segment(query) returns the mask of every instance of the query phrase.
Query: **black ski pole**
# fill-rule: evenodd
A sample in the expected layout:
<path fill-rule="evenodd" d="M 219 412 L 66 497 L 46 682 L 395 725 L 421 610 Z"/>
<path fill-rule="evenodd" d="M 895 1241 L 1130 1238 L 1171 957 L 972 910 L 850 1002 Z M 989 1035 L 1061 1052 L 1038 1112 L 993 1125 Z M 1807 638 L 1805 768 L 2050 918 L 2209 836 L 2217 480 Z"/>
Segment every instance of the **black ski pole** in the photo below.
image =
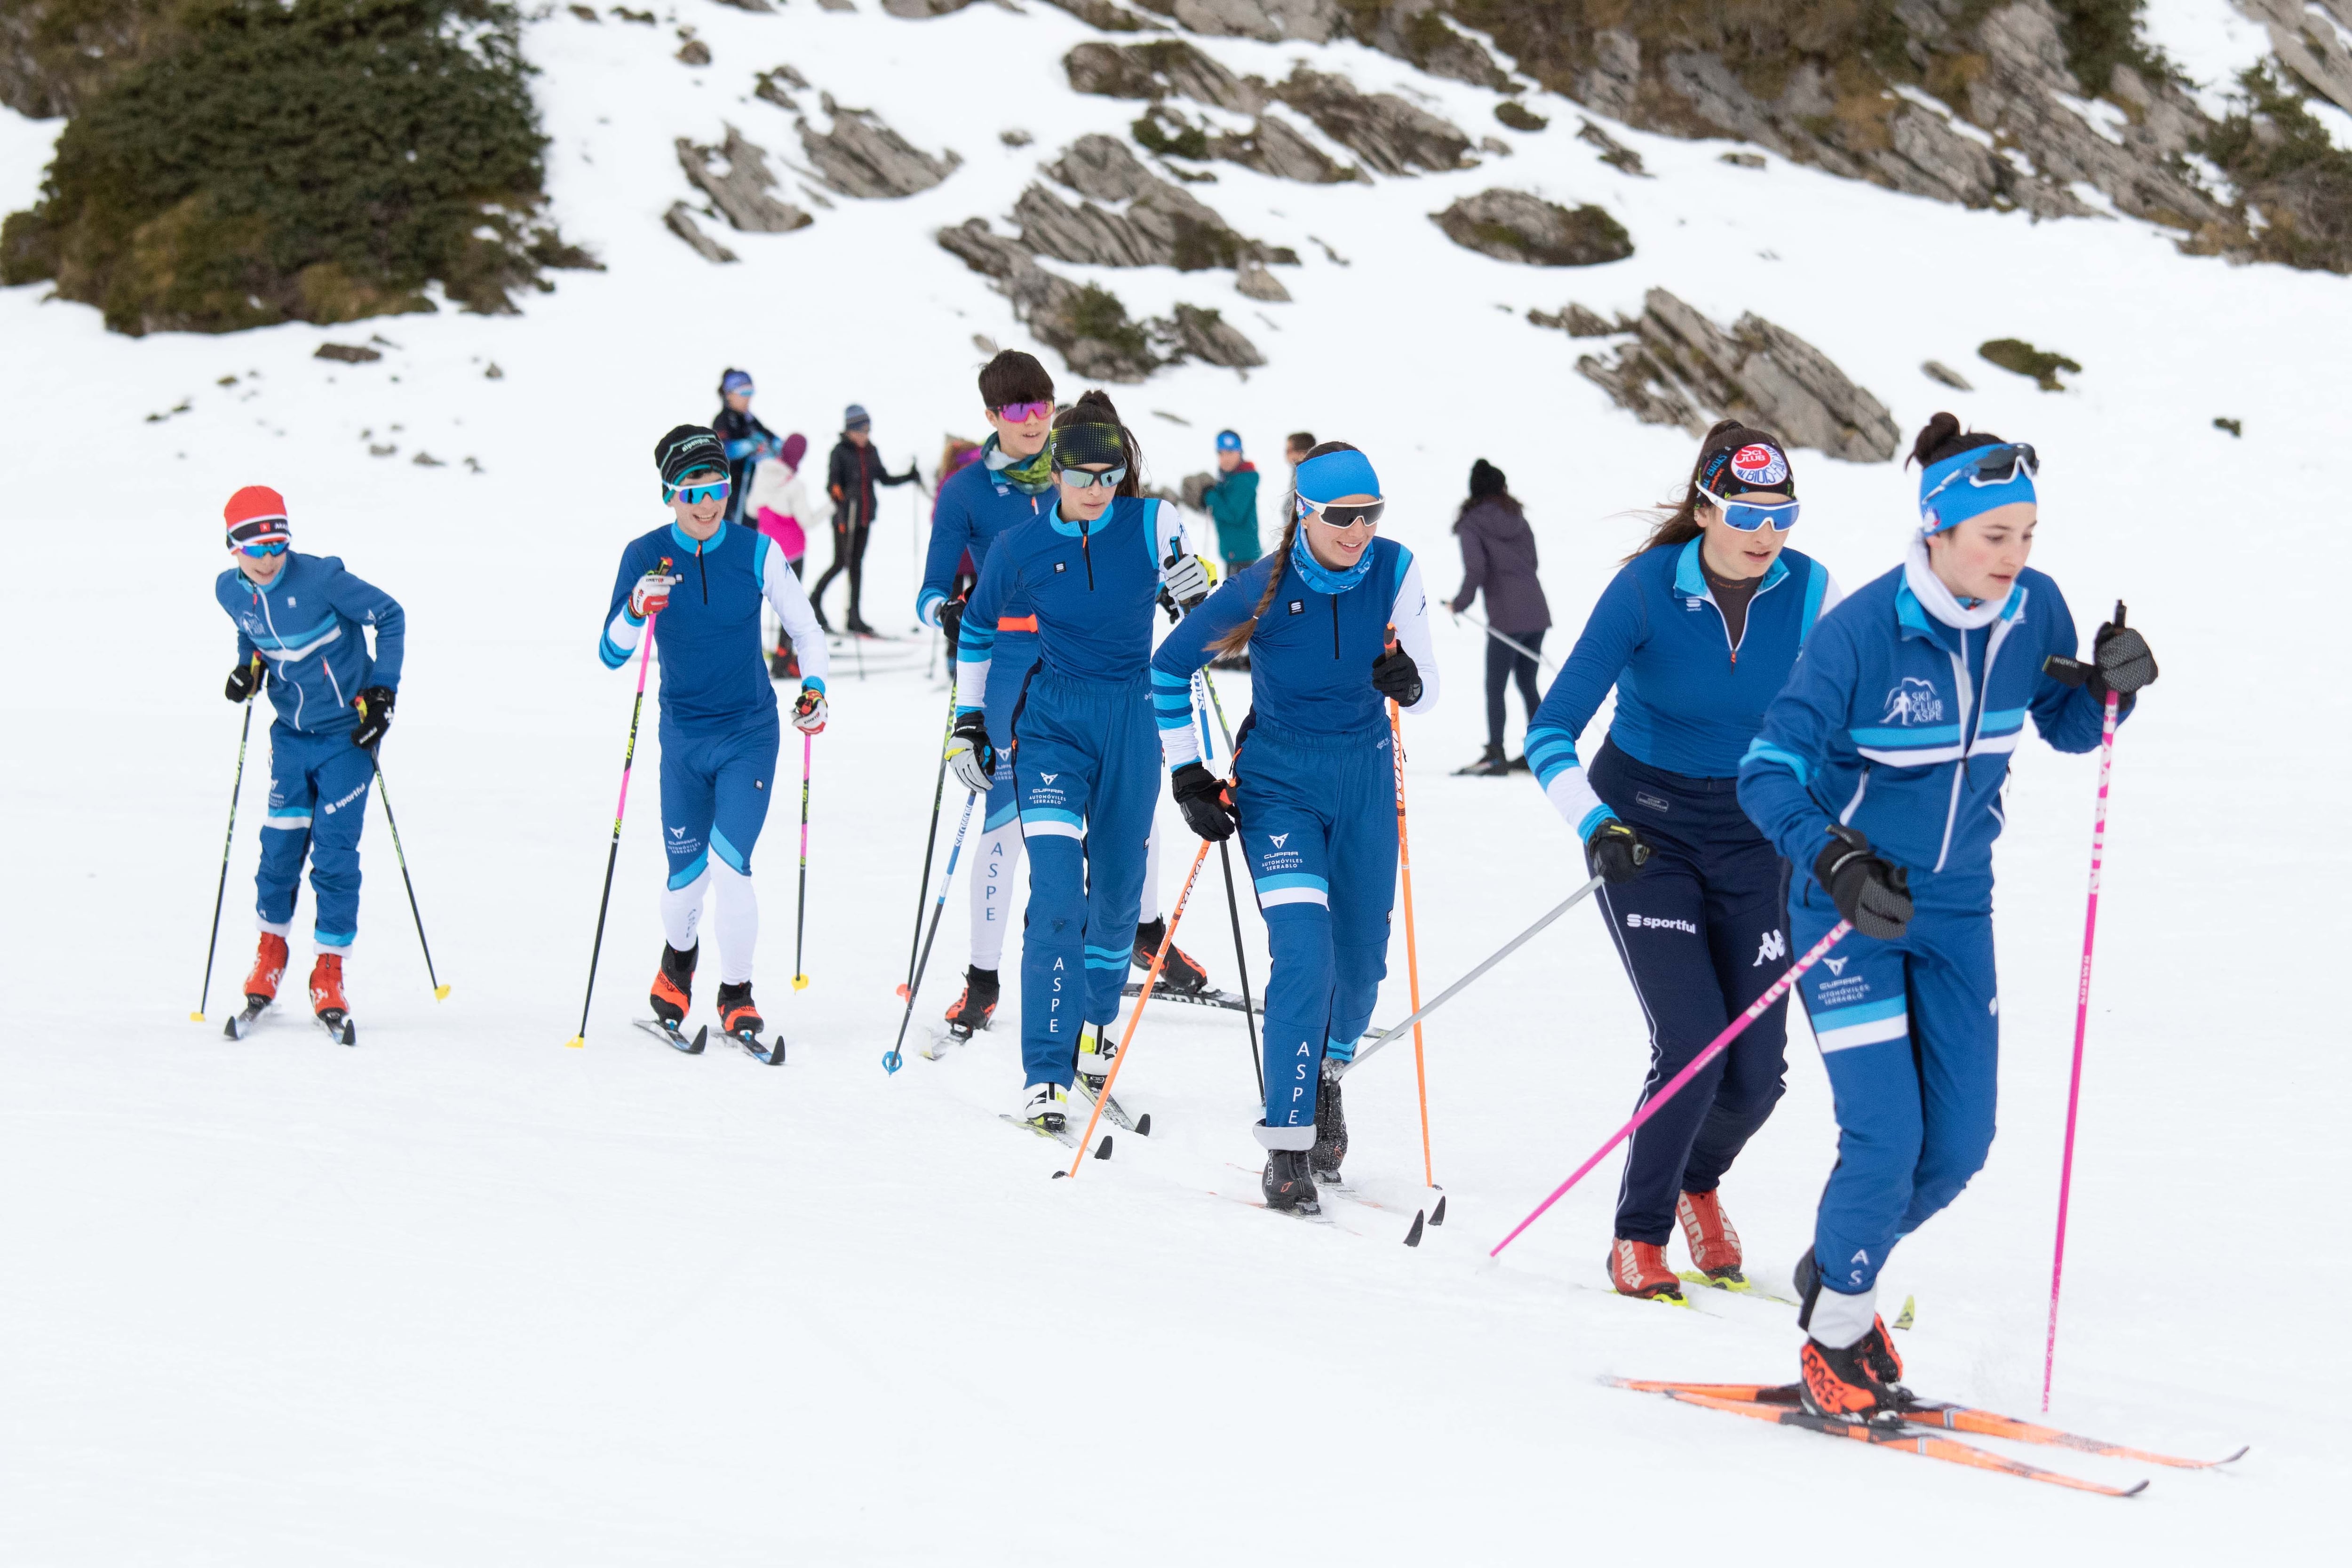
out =
<path fill-rule="evenodd" d="M 926 855 L 919 888 L 919 900 L 910 945 L 908 978 L 898 990 L 902 996 L 909 994 L 914 983 L 923 922 L 924 897 L 929 892 L 930 873 L 934 861 L 938 824 L 944 799 L 944 784 L 947 768 L 945 747 L 951 737 L 956 715 L 957 675 L 951 658 L 947 725 L 943 734 L 931 816 L 926 839 Z"/>
<path fill-rule="evenodd" d="M 1250 1049 L 1261 1101 L 1265 1094 L 1262 1051 L 1255 1026 L 1255 1016 L 1238 915 L 1237 900 L 1231 866 L 1228 842 L 1221 840 L 1219 847 L 1236 952 L 1236 961 L 1249 1035 Z"/>
<path fill-rule="evenodd" d="M 191 1021 L 204 1022 L 208 1005 L 209 982 L 215 960 L 218 925 L 225 901 L 226 880 L 234 837 L 234 828 L 248 742 L 253 708 L 261 687 L 258 681 L 243 703 L 245 709 L 222 861 L 199 1008 L 191 1014 Z M 257 668 L 262 664 L 261 655 L 256 653 L 251 663 Z"/>
<path fill-rule="evenodd" d="M 579 1031 L 565 1044 L 572 1048 L 584 1047 L 584 1036 L 606 919 L 634 757 L 635 743 L 638 734 L 646 678 L 657 616 L 648 617 L 640 655 L 640 669 L 633 710 L 614 824 L 592 951 L 592 960 L 583 997 L 583 1016 Z M 666 574 L 671 563 L 664 557 L 660 568 Z"/>
<path fill-rule="evenodd" d="M 802 965 L 805 917 L 810 789 L 810 777 L 813 755 L 813 737 L 804 733 L 798 898 L 795 928 L 795 971 L 793 984 L 795 991 L 805 989 L 810 982 Z"/>
<path fill-rule="evenodd" d="M 906 991 L 906 1006 L 897 1041 L 881 1060 L 887 1073 L 895 1074 L 903 1065 L 902 1046 L 911 1017 L 921 974 L 928 962 L 974 806 L 982 795 L 971 792 L 967 796 L 929 922 L 929 932 L 921 939 L 919 959 Z"/>
<path fill-rule="evenodd" d="M 383 805 L 387 825 L 394 842 L 395 851 L 420 942 L 420 945 L 436 1000 L 446 999 L 450 987 L 438 982 L 431 956 L 410 874 L 405 863 L 404 849 L 389 798 L 388 788 L 380 765 L 371 754 L 375 766 L 375 780 Z"/>

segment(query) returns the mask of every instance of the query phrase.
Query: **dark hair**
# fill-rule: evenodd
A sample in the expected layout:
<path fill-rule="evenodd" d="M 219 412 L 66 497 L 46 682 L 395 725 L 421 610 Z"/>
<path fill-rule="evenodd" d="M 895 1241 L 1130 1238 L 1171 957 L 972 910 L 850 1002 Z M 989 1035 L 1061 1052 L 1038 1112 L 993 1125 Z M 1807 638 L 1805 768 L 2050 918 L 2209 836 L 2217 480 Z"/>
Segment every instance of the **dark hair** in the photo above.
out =
<path fill-rule="evenodd" d="M 1654 549 L 1682 545 L 1704 532 L 1696 513 L 1703 490 L 1703 477 L 1710 458 L 1750 444 L 1767 444 L 1785 454 L 1786 447 L 1777 435 L 1727 417 L 1716 423 L 1705 435 L 1685 489 L 1678 500 L 1664 502 L 1651 515 L 1653 529 L 1647 539 L 1623 560 L 1626 563 Z"/>
<path fill-rule="evenodd" d="M 1275 563 L 1269 573 L 1267 583 L 1248 619 L 1211 647 L 1217 653 L 1237 653 L 1245 647 L 1258 620 L 1267 609 L 1277 594 L 1286 562 L 1295 545 L 1299 525 L 1297 493 L 1295 481 L 1286 493 L 1282 510 L 1286 523 L 1276 546 L 1270 553 Z M 1301 462 L 1333 452 L 1360 450 L 1348 442 L 1333 441 L 1315 445 Z"/>
<path fill-rule="evenodd" d="M 1916 462 L 1924 468 L 1962 452 L 1982 447 L 2002 445 L 2001 437 L 1988 432 L 1964 431 L 1958 418 L 1950 413 L 1938 411 L 1919 432 L 1906 465 Z"/>
<path fill-rule="evenodd" d="M 1102 390 L 1089 388 L 1073 405 L 1063 410 L 1054 418 L 1053 428 L 1057 431 L 1076 425 L 1106 425 L 1117 427 L 1127 456 L 1127 472 L 1114 494 L 1120 498 L 1139 496 L 1142 492 L 1143 456 L 1133 432 L 1124 425 L 1112 400 Z"/>
<path fill-rule="evenodd" d="M 1297 431 L 1290 434 L 1286 439 L 1286 449 L 1296 447 L 1304 447 L 1313 449 L 1318 446 L 1312 432 Z M 1342 449 L 1345 444 L 1333 444 L 1330 449 Z"/>
<path fill-rule="evenodd" d="M 1053 401 L 1055 394 L 1051 374 L 1034 356 L 1018 350 L 1005 350 L 995 354 L 979 373 L 978 384 L 984 406 L 992 411 L 1010 404 Z"/>
<path fill-rule="evenodd" d="M 1507 489 L 1507 475 L 1482 458 L 1475 461 L 1470 477 L 1468 496 L 1458 509 L 1453 531 L 1458 533 L 1463 521 L 1474 508 L 1489 500 L 1495 500 L 1514 516 L 1525 518 L 1521 503 Z"/>

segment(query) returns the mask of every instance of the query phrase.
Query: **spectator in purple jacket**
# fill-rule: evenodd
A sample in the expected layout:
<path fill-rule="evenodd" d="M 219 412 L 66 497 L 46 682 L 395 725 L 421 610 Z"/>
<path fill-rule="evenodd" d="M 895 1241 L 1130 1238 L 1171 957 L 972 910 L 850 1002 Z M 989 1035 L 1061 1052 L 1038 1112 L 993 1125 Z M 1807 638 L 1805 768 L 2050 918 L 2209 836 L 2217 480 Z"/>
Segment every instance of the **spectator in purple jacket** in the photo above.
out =
<path fill-rule="evenodd" d="M 1468 497 L 1459 511 L 1454 528 L 1464 561 L 1465 578 L 1448 607 L 1458 617 L 1483 591 L 1486 623 L 1486 696 L 1489 739 L 1482 759 L 1457 772 L 1469 775 L 1495 776 L 1528 768 L 1524 755 L 1506 761 L 1504 736 L 1507 686 L 1515 680 L 1530 720 L 1539 704 L 1537 658 L 1551 619 L 1538 578 L 1537 544 L 1519 501 L 1508 492 L 1505 473 L 1480 458 L 1471 468 Z"/>

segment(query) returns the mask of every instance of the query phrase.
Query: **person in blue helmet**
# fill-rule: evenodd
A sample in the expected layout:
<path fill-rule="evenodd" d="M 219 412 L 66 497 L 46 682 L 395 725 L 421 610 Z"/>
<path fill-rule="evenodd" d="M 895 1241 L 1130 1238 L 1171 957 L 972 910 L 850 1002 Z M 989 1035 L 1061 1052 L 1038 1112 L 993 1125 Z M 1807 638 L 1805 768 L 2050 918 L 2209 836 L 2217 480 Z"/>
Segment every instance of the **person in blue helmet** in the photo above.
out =
<path fill-rule="evenodd" d="M 1741 760 L 1822 613 L 1840 595 L 1824 565 L 1785 545 L 1800 514 L 1792 467 L 1778 436 L 1727 418 L 1704 437 L 1685 489 L 1605 589 L 1529 727 L 1526 752 L 1538 784 L 1585 848 L 1588 873 L 1606 878 L 1598 904 L 1649 1024 L 1649 1064 L 1640 1097 L 1644 1103 L 1779 977 L 1786 965 L 1786 868 L 1779 851 L 1741 812 L 1735 787 Z M 1630 1139 L 1608 1261 L 1610 1283 L 1622 1295 L 1681 1300 L 1681 1278 L 1666 1260 L 1665 1246 L 1679 1223 L 1698 1279 L 1734 1290 L 1748 1288 L 1739 1239 L 1718 1197 L 1722 1176 L 1770 1113 L 1785 1088 L 1785 1000 L 1769 1009 Z M 1577 741 L 1613 686 L 1617 701 L 1607 738 L 1586 767 Z"/>
<path fill-rule="evenodd" d="M 1920 527 L 1902 565 L 1859 589 L 1822 619 L 1739 766 L 1739 802 L 1796 868 L 1790 944 L 1802 953 L 1845 919 L 1855 930 L 1801 981 L 1802 995 L 1833 1091 L 1840 1152 L 1820 1203 L 1813 1245 L 1797 1265 L 1802 1399 L 1817 1414 L 1865 1420 L 1903 1406 L 1902 1364 L 1874 1307 L 1878 1279 L 1894 1245 L 1951 1203 L 1985 1161 L 1994 1133 L 2000 998 L 1993 955 L 1991 848 L 2003 826 L 2002 791 L 2027 721 L 2058 751 L 2083 752 L 2099 745 L 2109 692 L 2126 715 L 2158 670 L 2145 637 L 2116 621 L 2098 627 L 2091 663 L 2077 665 L 2075 622 L 2055 582 L 2028 566 L 2038 515 L 2035 449 L 1974 431 L 1939 412 L 1916 438 Z"/>
<path fill-rule="evenodd" d="M 1228 577 L 1259 558 L 1260 542 L 1257 504 L 1259 472 L 1244 457 L 1242 440 L 1235 431 L 1222 430 L 1215 438 L 1219 477 L 1203 491 L 1203 502 L 1215 524 L 1219 549 Z"/>
<path fill-rule="evenodd" d="M 731 368 L 723 373 L 719 390 L 722 404 L 710 426 L 725 447 L 730 489 L 725 520 L 731 527 L 744 525 L 747 518 L 756 524 L 757 513 L 747 510 L 754 469 L 763 462 L 778 458 L 783 450 L 781 439 L 751 413 L 751 406 L 756 389 L 749 372 Z"/>
<path fill-rule="evenodd" d="M 341 558 L 291 552 L 289 510 L 278 490 L 249 485 L 231 496 L 224 513 L 232 565 L 215 579 L 215 600 L 236 626 L 238 661 L 224 689 L 229 701 L 247 702 L 265 684 L 277 717 L 270 729 L 270 787 L 256 881 L 259 950 L 244 988 L 249 1016 L 273 1004 L 285 966 L 303 864 L 308 856 L 316 906 L 313 939 L 316 953 L 308 988 L 315 1016 L 339 1033 L 349 1016 L 341 965 L 356 939 L 362 876 L 359 849 L 376 747 L 391 723 L 404 656 L 404 612 L 392 596 L 345 570 Z"/>
<path fill-rule="evenodd" d="M 1435 707 L 1439 689 L 1421 573 L 1409 549 L 1374 533 L 1386 505 L 1370 459 L 1345 442 L 1315 445 L 1296 468 L 1286 526 L 1276 551 L 1228 581 L 1168 637 L 1151 661 L 1154 707 L 1172 793 L 1189 825 L 1205 839 L 1223 840 L 1239 830 L 1272 947 L 1264 1041 L 1265 1103 L 1255 1134 L 1267 1153 L 1261 1186 L 1270 1207 L 1319 1213 L 1318 1183 L 1337 1183 L 1348 1142 L 1338 1079 L 1326 1073 L 1351 1060 L 1384 975 L 1399 848 L 1392 738 L 1383 702 L 1419 715 Z M 1251 655 L 1253 707 L 1235 740 L 1234 782 L 1220 780 L 1199 761 L 1191 693 L 1193 676 L 1215 653 L 1246 647 Z"/>
<path fill-rule="evenodd" d="M 1057 484 L 1049 512 L 1001 536 L 991 549 L 959 626 L 957 717 L 945 755 L 963 787 L 986 795 L 1000 770 L 1010 769 L 1031 868 L 1022 970 L 1024 1097 L 1016 1121 L 1050 1134 L 1064 1131 L 1074 1076 L 1099 1088 L 1116 1051 L 1105 1030 L 1118 1017 L 1142 897 L 1147 842 L 1156 805 L 1158 763 L 1147 673 L 1160 595 L 1191 607 L 1209 592 L 1209 565 L 1188 550 L 1175 505 L 1141 496 L 1141 451 L 1107 395 L 1091 390 L 1055 419 L 1049 458 Z M 1001 759 L 990 714 L 1001 710 L 994 652 L 1007 607 L 1025 603 L 1036 618 L 1037 664 L 1019 679 Z"/>
<path fill-rule="evenodd" d="M 725 521 L 731 496 L 725 447 L 714 430 L 691 425 L 676 426 L 657 442 L 654 455 L 672 521 L 630 542 L 623 550 L 598 650 L 607 669 L 624 668 L 647 634 L 655 637 L 659 657 L 660 796 L 668 876 L 660 906 L 666 945 L 650 994 L 656 1019 L 676 1031 L 689 1011 L 705 895 L 715 879 L 720 966 L 717 1010 L 723 1033 L 754 1040 L 765 1026 L 751 994 L 759 914 L 751 861 L 770 805 L 781 739 L 777 697 L 763 659 L 761 604 L 771 605 L 799 650 L 803 672 L 792 723 L 805 734 L 822 733 L 828 717 L 826 646 L 797 576 L 765 533 Z"/>

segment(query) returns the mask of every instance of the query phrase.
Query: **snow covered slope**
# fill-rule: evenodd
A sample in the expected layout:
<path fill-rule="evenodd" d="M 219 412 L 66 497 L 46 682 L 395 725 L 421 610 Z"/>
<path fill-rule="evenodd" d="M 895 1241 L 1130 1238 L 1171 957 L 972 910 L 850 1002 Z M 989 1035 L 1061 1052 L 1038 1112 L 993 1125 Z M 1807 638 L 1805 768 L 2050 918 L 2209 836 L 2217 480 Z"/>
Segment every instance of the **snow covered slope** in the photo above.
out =
<path fill-rule="evenodd" d="M 2347 279 L 2178 256 L 2163 235 L 2128 224 L 1963 212 L 1777 163 L 1731 166 L 1721 145 L 1612 134 L 1655 177 L 1618 173 L 1574 138 L 1580 110 L 1542 96 L 1549 130 L 1503 132 L 1492 95 L 1355 48 L 1195 41 L 1237 70 L 1282 76 L 1294 57 L 1417 96 L 1517 150 L 1483 169 L 1329 188 L 1220 166 L 1199 192 L 1239 229 L 1304 258 L 1287 305 L 1250 305 L 1222 273 L 1070 270 L 1112 286 L 1138 315 L 1219 305 L 1270 362 L 1246 379 L 1192 365 L 1115 390 L 1162 483 L 1207 466 L 1224 424 L 1275 462 L 1295 428 L 1353 440 L 1385 479 L 1392 531 L 1454 581 L 1447 531 L 1470 460 L 1489 458 L 1537 520 L 1561 648 L 1691 444 L 1632 422 L 1523 316 L 1571 300 L 1608 311 L 1662 285 L 1721 321 L 1755 310 L 1826 351 L 1912 431 L 1937 407 L 2045 456 L 2037 564 L 2059 577 L 2086 629 L 2120 595 L 2164 662 L 2119 751 L 2054 1418 L 2114 1438 L 2197 1452 L 2256 1444 L 2237 1474 L 2164 1476 L 2128 1507 L 1743 1426 L 1600 1387 L 1604 1374 L 1772 1379 L 1790 1368 L 1796 1334 L 1781 1309 L 1709 1300 L 1695 1312 L 1606 1295 L 1605 1169 L 1496 1265 L 1485 1250 L 1628 1112 L 1644 1055 L 1642 1021 L 1602 933 L 1581 910 L 1431 1024 L 1429 1099 L 1449 1220 L 1416 1250 L 1397 1244 L 1428 1200 L 1408 1058 L 1394 1050 L 1349 1083 L 1358 1168 L 1383 1213 L 1350 1206 L 1346 1229 L 1272 1218 L 1237 1202 L 1255 1191 L 1247 1044 L 1230 1014 L 1148 1016 L 1122 1086 L 1156 1132 L 1057 1183 L 1051 1149 L 997 1121 L 1018 1088 L 1011 1029 L 887 1078 L 945 689 L 912 668 L 836 681 L 834 728 L 816 745 L 807 971 L 790 990 L 793 827 L 778 811 L 763 849 L 762 999 L 793 1042 L 780 1070 L 718 1052 L 681 1059 L 626 1028 L 657 950 L 649 724 L 586 1051 L 570 1053 L 630 701 L 592 655 L 619 542 L 659 520 L 648 449 L 730 363 L 757 374 L 761 414 L 823 453 L 843 404 L 873 409 L 892 463 L 976 430 L 973 335 L 1028 341 L 984 282 L 930 236 L 975 214 L 999 216 L 1039 164 L 1137 106 L 1072 94 L 1059 61 L 1094 35 L 1059 9 L 982 6 L 926 23 L 798 1 L 770 16 L 692 4 L 716 59 L 695 70 L 667 26 L 534 24 L 555 215 L 606 261 L 515 316 L 401 318 L 221 338 L 104 334 L 93 310 L 0 290 L 0 522 L 16 546 L 0 991 L 0 1558 L 20 1563 L 1541 1562 L 1691 1548 L 1786 1561 L 1894 1550 L 1908 1561 L 2232 1560 L 2319 1542 L 2352 1455 L 2328 1413 L 2352 1382 L 2329 1312 L 2352 1289 L 2334 1188 L 2352 1073 L 2327 976 L 2342 962 L 2332 786 L 2345 773 L 2326 584 L 2342 482 Z M 364 1043 L 336 1050 L 285 1018 L 226 1046 L 215 1037 L 248 952 L 253 779 L 232 855 L 212 1028 L 188 1023 L 201 969 L 237 716 L 220 699 L 218 505 L 248 482 L 279 487 L 304 549 L 341 555 L 401 597 L 414 628 L 398 723 L 383 756 L 443 980 L 435 1004 L 373 822 L 363 934 L 351 976 Z M 2002 852 L 2003 1122 L 1990 1168 L 1895 1259 L 1886 1279 L 1919 1326 L 1903 1342 L 1932 1393 L 2026 1412 L 2037 1387 L 2095 761 L 2021 752 Z M 1550 906 L 1577 875 L 1577 852 L 1526 781 L 1454 780 L 1481 741 L 1477 633 L 1441 627 L 1441 712 L 1407 736 L 1424 986 L 1434 990 Z M 963 155 L 937 189 L 822 211 L 789 235 L 724 234 L 743 261 L 713 268 L 667 232 L 676 139 L 795 147 L 782 110 L 751 97 L 753 74 L 784 61 L 920 146 Z M 1792 1041 L 1790 1093 L 1725 1189 L 1752 1258 L 1783 1269 L 1808 1238 L 1834 1131 L 1817 1058 Z M 1633 233 L 1634 255 L 1605 268 L 1538 271 L 1457 249 L 1426 220 L 1491 184 L 1605 205 Z M 1801 542 L 1853 584 L 1897 557 L 1911 487 L 1895 467 L 1800 456 Z M 919 524 L 902 494 L 872 548 L 869 614 L 904 630 Z M 0 203 L 30 200 L 57 128 L 0 116 Z M 2021 337 L 2085 367 L 2062 395 L 1973 357 L 1989 338 Z M 1232 984 L 1232 942 L 1212 865 L 1179 940 Z M 918 1016 L 936 1016 L 961 961 L 959 889 Z M 320 342 L 383 337 L 381 362 L 315 360 Z M 1962 367 L 1978 391 L 1924 379 L 1924 358 Z M 1379 1016 L 1405 1009 L 1402 952 Z"/>

